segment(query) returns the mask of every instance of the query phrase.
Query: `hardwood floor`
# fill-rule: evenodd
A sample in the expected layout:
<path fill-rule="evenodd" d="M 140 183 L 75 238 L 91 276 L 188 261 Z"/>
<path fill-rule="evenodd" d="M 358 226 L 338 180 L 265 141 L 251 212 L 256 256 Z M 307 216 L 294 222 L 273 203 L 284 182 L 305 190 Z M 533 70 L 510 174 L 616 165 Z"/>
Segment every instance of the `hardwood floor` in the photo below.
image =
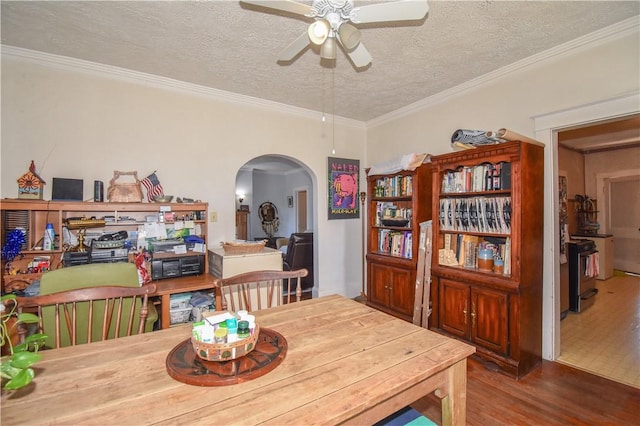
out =
<path fill-rule="evenodd" d="M 595 305 L 579 314 L 572 314 L 562 321 L 562 342 L 560 359 L 556 362 L 544 361 L 541 367 L 517 381 L 498 372 L 486 370 L 480 361 L 471 358 L 468 364 L 467 422 L 471 425 L 620 425 L 640 424 L 640 328 L 637 323 L 640 316 L 640 278 L 625 276 L 597 282 L 599 290 Z M 440 425 L 441 419 L 439 401 L 433 396 L 417 402 L 412 406 Z"/>
<path fill-rule="evenodd" d="M 544 361 L 541 367 L 517 381 L 501 373 L 486 369 L 480 361 L 473 358 L 468 361 L 467 424 L 471 426 L 526 425 L 623 425 L 640 424 L 640 389 L 612 381 L 556 362 Z M 438 424 L 442 422 L 439 401 L 434 395 L 418 401 L 411 406 Z"/>

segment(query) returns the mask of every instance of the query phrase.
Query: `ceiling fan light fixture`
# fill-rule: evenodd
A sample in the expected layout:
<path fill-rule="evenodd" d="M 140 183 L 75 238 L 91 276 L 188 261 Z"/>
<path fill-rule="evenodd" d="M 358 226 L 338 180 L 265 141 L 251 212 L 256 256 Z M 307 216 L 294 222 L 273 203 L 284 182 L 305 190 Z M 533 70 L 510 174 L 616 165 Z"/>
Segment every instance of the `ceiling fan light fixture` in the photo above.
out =
<path fill-rule="evenodd" d="M 309 26 L 308 30 L 308 34 L 310 41 L 316 45 L 322 45 L 327 39 L 329 35 L 330 28 L 328 22 L 321 20 L 317 20 Z"/>
<path fill-rule="evenodd" d="M 322 58 L 329 60 L 336 60 L 336 41 L 334 37 L 330 37 L 322 44 L 320 54 Z"/>
<path fill-rule="evenodd" d="M 353 4 L 355 0 L 308 0 L 303 3 L 298 0 L 240 0 L 244 3 L 278 11 L 286 12 L 301 17 L 314 19 L 305 32 L 283 50 L 278 57 L 278 62 L 290 62 L 303 52 L 310 44 L 320 47 L 321 59 L 336 60 L 337 43 L 350 60 L 355 69 L 360 69 L 366 67 L 373 61 L 371 55 L 365 47 L 361 40 L 360 30 L 352 24 L 373 24 L 382 22 L 413 21 L 424 20 L 429 10 L 428 0 L 405 0 L 374 2 L 356 8 Z"/>
<path fill-rule="evenodd" d="M 354 26 L 347 23 L 342 23 L 338 29 L 338 33 L 341 42 L 345 49 L 349 51 L 353 50 L 360 43 L 361 39 L 361 34 L 359 30 Z"/>

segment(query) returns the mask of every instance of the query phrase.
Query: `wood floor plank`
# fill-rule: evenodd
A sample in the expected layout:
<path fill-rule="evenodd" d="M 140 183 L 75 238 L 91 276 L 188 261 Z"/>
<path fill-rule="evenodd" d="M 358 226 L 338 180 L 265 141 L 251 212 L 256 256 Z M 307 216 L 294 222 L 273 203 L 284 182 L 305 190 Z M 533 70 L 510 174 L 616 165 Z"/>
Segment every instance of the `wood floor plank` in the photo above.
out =
<path fill-rule="evenodd" d="M 502 425 L 619 425 L 640 424 L 640 389 L 619 383 L 555 362 L 543 361 L 542 366 L 517 381 L 500 373 L 486 369 L 482 363 L 474 357 L 468 360 L 467 426 Z M 433 395 L 413 403 L 413 407 L 438 424 L 442 422 L 439 402 Z"/>

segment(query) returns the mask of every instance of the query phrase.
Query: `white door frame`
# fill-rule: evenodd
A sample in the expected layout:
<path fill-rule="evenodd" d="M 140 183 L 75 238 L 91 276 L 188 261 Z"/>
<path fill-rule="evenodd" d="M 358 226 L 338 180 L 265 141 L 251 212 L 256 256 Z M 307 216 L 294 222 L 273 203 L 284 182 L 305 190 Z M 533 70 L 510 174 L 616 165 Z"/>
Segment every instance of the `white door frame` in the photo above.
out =
<path fill-rule="evenodd" d="M 543 294 L 542 357 L 547 360 L 555 360 L 560 354 L 560 279 L 559 256 L 559 228 L 558 219 L 559 209 L 557 196 L 558 180 L 558 153 L 557 134 L 559 130 L 580 126 L 604 120 L 626 116 L 640 112 L 640 92 L 636 91 L 631 93 L 589 104 L 533 117 L 535 138 L 545 144 L 544 203 Z"/>

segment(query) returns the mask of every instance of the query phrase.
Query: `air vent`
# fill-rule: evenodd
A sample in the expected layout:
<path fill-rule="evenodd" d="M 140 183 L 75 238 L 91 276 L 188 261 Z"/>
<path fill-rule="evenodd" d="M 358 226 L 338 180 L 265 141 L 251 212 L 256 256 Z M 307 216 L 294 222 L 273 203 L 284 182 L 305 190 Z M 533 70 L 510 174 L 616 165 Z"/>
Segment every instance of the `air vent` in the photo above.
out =
<path fill-rule="evenodd" d="M 19 228 L 23 229 L 25 233 L 25 244 L 24 242 L 20 250 L 24 251 L 29 249 L 28 245 L 30 240 L 29 235 L 30 225 L 30 212 L 27 210 L 6 210 L 1 213 L 3 214 L 2 221 L 2 245 L 5 245 L 7 236 L 12 230 Z"/>

